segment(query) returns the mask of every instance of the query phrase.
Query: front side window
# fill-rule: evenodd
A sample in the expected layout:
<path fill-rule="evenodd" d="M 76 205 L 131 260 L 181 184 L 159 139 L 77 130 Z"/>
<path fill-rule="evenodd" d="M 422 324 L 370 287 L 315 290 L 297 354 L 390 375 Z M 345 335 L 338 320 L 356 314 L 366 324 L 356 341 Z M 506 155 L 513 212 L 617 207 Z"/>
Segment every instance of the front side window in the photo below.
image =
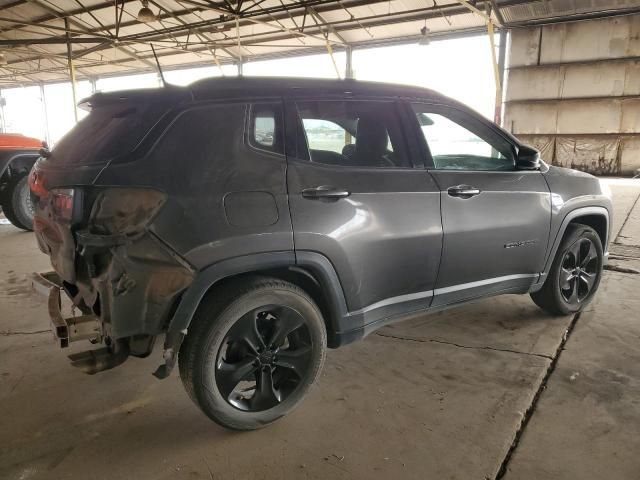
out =
<path fill-rule="evenodd" d="M 251 106 L 251 110 L 249 134 L 249 143 L 254 147 L 276 153 L 283 153 L 283 144 L 281 130 L 281 105 L 278 103 L 269 103 L 267 104 L 255 104 Z"/>
<path fill-rule="evenodd" d="M 414 104 L 413 108 L 432 157 L 435 168 L 443 170 L 507 171 L 514 170 L 515 164 L 514 154 L 511 144 L 478 120 L 460 111 L 452 109 L 446 111 L 440 107 L 418 104 Z"/>
<path fill-rule="evenodd" d="M 395 104 L 391 102 L 339 101 L 298 102 L 297 108 L 309 158 L 312 162 L 330 165 L 353 167 L 369 167 L 386 168 L 409 167 L 410 165 L 403 148 L 403 135 Z"/>

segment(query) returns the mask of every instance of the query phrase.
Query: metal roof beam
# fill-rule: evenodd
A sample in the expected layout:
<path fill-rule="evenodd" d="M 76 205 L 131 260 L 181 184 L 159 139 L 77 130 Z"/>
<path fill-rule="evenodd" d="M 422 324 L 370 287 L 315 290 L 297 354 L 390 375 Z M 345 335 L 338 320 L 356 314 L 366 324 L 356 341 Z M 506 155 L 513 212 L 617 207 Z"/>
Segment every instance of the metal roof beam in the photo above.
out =
<path fill-rule="evenodd" d="M 22 28 L 26 26 L 31 26 L 56 31 L 65 32 L 68 30 L 63 27 L 58 26 L 54 25 L 43 25 L 39 22 L 24 20 L 18 20 L 14 18 L 0 17 L 0 22 L 13 22 L 16 27 Z M 69 33 L 78 34 L 85 34 L 86 32 L 78 30 L 69 29 Z M 0 27 L 0 34 L 10 32 L 16 29 L 5 29 L 4 27 Z M 104 38 L 108 38 L 106 35 Z"/>
<path fill-rule="evenodd" d="M 455 0 L 459 3 L 464 6 L 469 10 L 474 13 L 484 18 L 486 22 L 494 24 L 499 27 L 501 26 L 499 22 L 494 20 L 486 13 L 470 3 L 466 0 Z M 484 5 L 488 2 L 483 2 Z"/>
<path fill-rule="evenodd" d="M 501 25 L 505 25 L 505 21 L 499 6 L 498 5 L 496 1 L 497 0 L 490 0 L 491 6 L 493 7 L 493 11 L 495 12 L 496 17 Z"/>
<path fill-rule="evenodd" d="M 315 46 L 297 50 L 293 52 L 290 50 L 255 56 L 255 60 L 267 60 L 297 57 L 305 55 L 319 54 L 326 53 L 326 46 Z M 356 42 L 351 45 L 353 49 L 360 48 L 370 48 L 380 46 L 404 45 L 417 42 L 421 34 L 404 37 L 397 37 L 393 39 L 383 39 L 374 41 Z M 432 35 L 432 41 L 438 41 L 454 38 L 462 38 L 486 33 L 486 27 L 482 26 L 451 32 L 436 33 Z M 143 72 L 154 72 L 158 70 L 149 68 L 147 69 L 133 68 L 133 69 L 102 74 L 98 75 L 100 78 L 104 78 L 128 75 Z M 197 67 L 202 67 L 211 66 L 210 62 L 190 62 L 187 64 L 172 66 L 169 70 L 176 70 L 189 69 Z M 55 75 L 62 69 L 56 68 L 44 69 L 37 73 L 49 73 Z M 122 59 L 111 62 L 115 65 L 121 65 L 125 67 L 130 60 Z M 87 68 L 102 66 L 100 62 L 83 64 Z M 58 83 L 66 78 L 66 74 L 62 80 L 45 81 L 44 83 Z M 221 62 L 224 65 L 234 64 L 232 59 Z M 80 79 L 96 78 L 95 74 L 91 75 L 87 75 Z M 11 75 L 4 76 L 0 75 L 0 83 Z M 199 52 L 207 47 L 199 47 Z M 158 54 L 160 58 L 165 55 Z"/>
<path fill-rule="evenodd" d="M 442 4 L 414 10 L 373 16 L 327 23 L 337 32 L 358 28 L 357 22 L 366 22 L 366 27 L 395 24 L 438 17 L 444 14 L 450 16 L 467 13 L 467 8 L 461 5 L 455 0 L 449 0 L 456 3 Z M 230 16 L 222 19 L 218 18 L 204 21 L 187 23 L 171 28 L 171 32 L 149 32 L 124 37 L 125 41 L 121 46 L 131 43 L 160 42 L 175 35 L 186 36 L 195 29 L 200 33 L 220 32 L 219 26 L 236 20 Z M 372 1 L 356 0 L 339 3 L 327 0 L 316 0 L 304 2 L 315 5 L 314 10 L 321 12 L 334 11 L 345 7 L 349 8 L 357 6 L 370 5 Z M 85 55 L 112 47 L 112 43 L 106 42 L 104 38 L 83 39 L 76 37 L 71 38 L 77 43 L 93 44 L 93 47 L 77 50 L 73 58 L 80 58 Z M 249 46 L 261 41 L 268 42 L 282 41 L 294 37 L 285 32 L 279 35 L 270 35 L 267 31 L 257 35 L 246 35 L 240 38 L 244 44 Z M 283 10 L 280 4 L 281 13 L 272 15 L 276 18 L 286 18 L 293 14 L 301 19 L 306 11 L 301 1 L 293 4 L 287 4 L 287 8 Z M 196 53 L 213 48 L 222 48 L 232 46 L 225 40 L 216 43 L 197 45 L 191 44 L 188 49 L 180 51 Z M 503 0 L 498 3 L 502 7 L 524 4 L 531 0 Z M 367 44 L 375 45 L 393 43 L 395 39 L 383 39 L 367 41 Z M 9 62 L 13 64 L 38 60 L 43 57 L 35 56 Z M 255 10 L 253 15 L 264 16 L 264 12 L 273 12 L 275 7 L 270 7 L 262 10 Z M 151 59 L 151 56 L 136 54 L 136 60 Z M 155 68 L 153 62 L 146 62 L 146 66 L 151 69 Z M 477 5 L 483 5 L 490 0 L 479 0 Z M 24 44 L 26 40 L 16 40 L 14 44 Z M 31 44 L 40 43 L 34 39 L 27 39 L 26 43 L 32 40 Z M 240 25 L 248 25 L 252 23 L 241 20 Z M 41 42 L 55 44 L 55 40 Z M 278 57 L 283 56 L 278 52 L 272 55 Z M 319 28 L 312 32 L 322 33 Z M 222 56 L 221 63 L 227 63 Z M 407 35 L 398 38 L 411 38 Z M 102 63 L 121 63 L 112 61 Z M 386 0 L 373 1 L 381 3 Z M 139 70 L 146 71 L 147 67 Z"/>
<path fill-rule="evenodd" d="M 154 67 L 153 63 L 147 60 L 142 59 L 134 52 L 124 47 L 120 46 L 114 44 L 114 48 L 133 59 L 139 61 L 148 66 Z M 61 18 L 61 13 L 47 4 L 42 0 L 32 0 L 32 2 L 38 5 L 45 10 L 58 17 Z M 65 25 L 71 24 L 83 31 L 87 30 L 86 26 L 77 20 L 68 17 L 64 17 Z M 67 35 L 67 44 L 73 43 L 77 43 L 73 37 Z M 112 35 L 109 29 L 102 27 L 101 29 L 105 31 L 110 35 Z M 74 56 L 73 58 L 78 58 Z"/>
<path fill-rule="evenodd" d="M 182 24 L 186 26 L 189 24 L 186 22 L 179 16 L 169 11 L 164 7 L 157 3 L 153 0 L 151 0 L 152 3 L 162 10 L 169 14 L 177 21 Z M 202 33 L 200 29 L 194 29 L 196 35 L 200 38 L 204 38 L 209 41 L 216 41 L 209 37 L 206 33 Z M 214 58 L 214 62 L 218 63 L 217 55 L 209 47 L 210 52 Z M 226 53 L 232 57 L 236 56 L 232 52 L 227 49 L 222 48 Z"/>
<path fill-rule="evenodd" d="M 328 31 L 329 31 L 345 45 L 348 45 L 347 41 L 337 32 L 333 26 L 329 25 L 323 17 L 312 7 L 307 7 L 307 9 L 312 16 L 319 21 L 322 25 L 326 26 Z"/>
<path fill-rule="evenodd" d="M 359 20 L 367 27 L 373 27 L 393 23 L 399 23 L 416 21 L 425 19 L 425 9 L 419 9 L 408 12 L 402 12 L 395 14 L 392 19 L 385 15 L 377 15 L 363 18 Z M 351 20 L 331 23 L 337 32 L 353 29 L 357 27 Z M 262 42 L 275 42 L 288 39 L 291 36 L 280 34 L 282 35 L 271 35 L 263 39 Z M 214 45 L 219 48 L 235 46 L 236 39 L 228 39 L 226 43 L 218 42 Z M 209 45 L 199 47 L 195 47 L 185 51 L 185 53 L 196 53 L 212 47 Z M 365 42 L 378 44 L 393 43 L 394 39 L 382 39 L 378 42 Z M 255 34 L 254 36 L 241 37 L 241 40 L 247 45 L 251 45 L 250 38 L 256 38 Z M 459 7 L 455 14 L 463 14 L 468 12 L 463 7 Z M 426 18 L 438 17 L 440 12 L 433 12 L 428 14 Z M 143 56 L 139 56 L 144 59 L 152 59 L 153 55 Z M 167 56 L 159 51 L 157 57 Z M 419 33 L 414 36 L 404 38 L 419 38 Z M 90 64 L 85 64 L 84 68 L 90 68 Z M 326 48 L 323 44 L 320 49 L 324 50 Z M 117 61 L 113 61 L 109 63 L 120 63 Z M 159 41 L 157 38 L 151 41 Z M 408 17 L 407 13 L 411 13 Z M 151 67 L 156 67 L 152 64 Z M 312 27 L 317 29 L 319 27 Z"/>
<path fill-rule="evenodd" d="M 58 14 L 51 13 L 37 17 L 30 20 L 32 22 L 38 24 L 44 23 L 53 20 L 76 16 L 82 14 L 87 14 L 99 10 L 112 7 L 114 3 L 111 1 L 106 2 L 71 10 Z M 7 10 L 15 6 L 19 6 L 30 2 L 26 0 L 20 0 L 4 6 L 0 8 L 0 10 Z M 10 31 L 21 28 L 17 25 L 9 28 L 5 27 L 0 28 L 0 32 Z M 132 3 L 140 0 L 120 0 L 125 3 Z M 50 12 L 51 12 L 51 7 L 45 9 Z M 39 8 L 43 8 L 41 4 Z"/>
<path fill-rule="evenodd" d="M 341 9 L 340 5 L 334 0 L 309 0 L 305 2 L 299 1 L 283 5 L 265 8 L 256 10 L 244 11 L 240 13 L 240 27 L 245 27 L 252 23 L 247 19 L 255 17 L 264 17 L 274 21 L 278 21 L 286 19 L 291 16 L 293 12 L 299 11 L 299 13 L 293 13 L 293 15 L 302 16 L 305 10 L 308 5 L 313 6 L 318 12 L 333 11 Z M 219 18 L 187 24 L 194 27 L 213 25 L 222 26 L 227 30 L 231 30 L 235 28 L 235 14 L 224 13 L 224 18 Z M 383 3 L 390 0 L 357 0 L 350 2 L 350 6 L 354 6 L 369 5 L 377 3 Z M 198 12 L 198 8 L 191 9 L 172 12 L 174 16 L 182 16 Z M 130 21 L 121 23 L 121 28 L 125 28 L 131 26 L 140 24 L 137 20 Z M 163 19 L 170 18 L 169 14 L 162 14 L 157 17 Z M 177 26 L 171 30 L 181 30 Z M 185 0 L 179 0 L 180 3 L 185 3 Z M 96 29 L 91 29 L 91 31 L 99 31 Z"/>
<path fill-rule="evenodd" d="M 450 6 L 430 7 L 408 11 L 364 17 L 357 20 L 353 19 L 327 23 L 324 24 L 338 32 L 358 28 L 361 24 L 367 27 L 401 23 L 440 17 L 441 13 L 451 16 L 468 13 L 467 9 L 462 6 Z M 158 32 L 153 31 L 121 37 L 119 40 L 121 44 L 131 43 L 158 42 L 174 36 L 172 33 Z M 170 29 L 178 35 L 186 35 L 191 30 L 197 29 L 202 32 L 211 33 L 207 28 L 215 28 L 220 19 L 214 19 L 206 21 L 197 22 Z M 110 47 L 113 43 L 107 42 L 102 38 L 94 38 L 72 37 L 71 42 L 76 43 L 93 43 L 97 46 L 75 53 L 74 58 Z M 0 40 L 0 45 L 42 44 L 51 44 L 66 43 L 66 39 L 53 37 L 40 39 Z M 240 38 L 245 44 L 252 43 L 247 40 L 252 37 L 259 38 L 265 33 L 257 35 L 250 35 Z M 265 41 L 276 41 L 291 38 L 290 34 Z M 313 29 L 313 33 L 322 33 L 322 27 L 315 26 L 306 28 Z M 368 4 L 372 3 L 364 0 L 357 3 Z M 315 38 L 324 42 L 324 38 L 320 37 Z M 520 0 L 521 3 L 528 0 Z"/>

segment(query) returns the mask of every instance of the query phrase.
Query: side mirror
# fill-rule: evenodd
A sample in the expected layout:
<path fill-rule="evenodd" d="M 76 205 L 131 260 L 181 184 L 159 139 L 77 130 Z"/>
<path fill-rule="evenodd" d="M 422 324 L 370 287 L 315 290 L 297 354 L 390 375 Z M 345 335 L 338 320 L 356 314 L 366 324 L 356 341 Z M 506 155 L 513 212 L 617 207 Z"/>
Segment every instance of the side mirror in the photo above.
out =
<path fill-rule="evenodd" d="M 519 149 L 516 161 L 516 166 L 518 169 L 529 170 L 535 170 L 540 168 L 540 153 L 537 149 L 524 145 Z"/>

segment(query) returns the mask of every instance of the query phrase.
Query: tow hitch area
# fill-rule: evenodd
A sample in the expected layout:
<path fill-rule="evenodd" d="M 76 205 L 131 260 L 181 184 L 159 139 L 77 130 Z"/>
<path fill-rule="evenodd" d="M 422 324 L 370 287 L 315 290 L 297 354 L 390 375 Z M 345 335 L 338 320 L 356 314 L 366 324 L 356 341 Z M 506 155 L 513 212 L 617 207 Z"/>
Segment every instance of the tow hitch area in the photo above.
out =
<path fill-rule="evenodd" d="M 82 340 L 88 340 L 94 343 L 99 343 L 103 340 L 99 320 L 93 315 L 83 315 L 75 317 L 64 318 L 61 309 L 61 295 L 62 287 L 58 286 L 54 286 L 50 288 L 48 299 L 48 310 L 51 322 L 51 326 L 54 336 L 59 342 L 62 349 L 68 347 L 70 342 Z"/>
<path fill-rule="evenodd" d="M 71 342 L 87 340 L 94 344 L 105 341 L 100 320 L 94 315 L 82 315 L 65 318 L 62 312 L 62 304 L 61 293 L 63 289 L 61 280 L 55 272 L 47 272 L 39 274 L 34 274 L 34 288 L 38 291 L 48 290 L 48 310 L 51 328 L 55 339 L 59 342 L 60 348 L 67 348 Z M 129 353 L 128 344 L 124 341 L 109 342 L 106 347 L 73 354 L 69 356 L 73 366 L 79 368 L 90 375 L 121 365 L 127 358 Z"/>

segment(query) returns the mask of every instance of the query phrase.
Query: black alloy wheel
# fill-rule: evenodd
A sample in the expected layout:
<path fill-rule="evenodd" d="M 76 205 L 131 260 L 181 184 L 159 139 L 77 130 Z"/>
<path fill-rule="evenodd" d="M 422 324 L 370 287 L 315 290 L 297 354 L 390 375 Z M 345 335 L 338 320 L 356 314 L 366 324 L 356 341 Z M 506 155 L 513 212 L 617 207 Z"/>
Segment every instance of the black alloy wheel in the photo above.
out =
<path fill-rule="evenodd" d="M 576 305 L 588 298 L 595 284 L 599 274 L 598 263 L 598 255 L 595 246 L 591 240 L 583 237 L 571 246 L 563 258 L 559 278 L 559 285 L 562 297 L 569 305 Z"/>
<path fill-rule="evenodd" d="M 575 223 L 568 226 L 557 250 L 551 267 L 544 283 L 540 289 L 531 293 L 532 300 L 540 307 L 552 315 L 569 315 L 580 311 L 592 300 L 599 286 L 604 262 L 604 255 L 602 241 L 597 232 L 591 227 L 583 224 Z"/>
<path fill-rule="evenodd" d="M 312 350 L 309 330 L 301 314 L 289 306 L 281 305 L 265 305 L 243 315 L 229 330 L 218 353 L 215 372 L 217 386 L 221 394 L 229 404 L 241 410 L 255 412 L 267 410 L 286 400 L 296 389 L 305 377 L 312 363 Z"/>
<path fill-rule="evenodd" d="M 179 352 L 178 361 L 182 381 L 190 397 L 208 417 L 224 427 L 236 430 L 251 430 L 264 427 L 293 411 L 301 402 L 318 378 L 326 355 L 327 335 L 324 319 L 320 309 L 311 296 L 295 284 L 276 278 L 256 276 L 236 279 L 211 291 L 198 308 Z"/>

